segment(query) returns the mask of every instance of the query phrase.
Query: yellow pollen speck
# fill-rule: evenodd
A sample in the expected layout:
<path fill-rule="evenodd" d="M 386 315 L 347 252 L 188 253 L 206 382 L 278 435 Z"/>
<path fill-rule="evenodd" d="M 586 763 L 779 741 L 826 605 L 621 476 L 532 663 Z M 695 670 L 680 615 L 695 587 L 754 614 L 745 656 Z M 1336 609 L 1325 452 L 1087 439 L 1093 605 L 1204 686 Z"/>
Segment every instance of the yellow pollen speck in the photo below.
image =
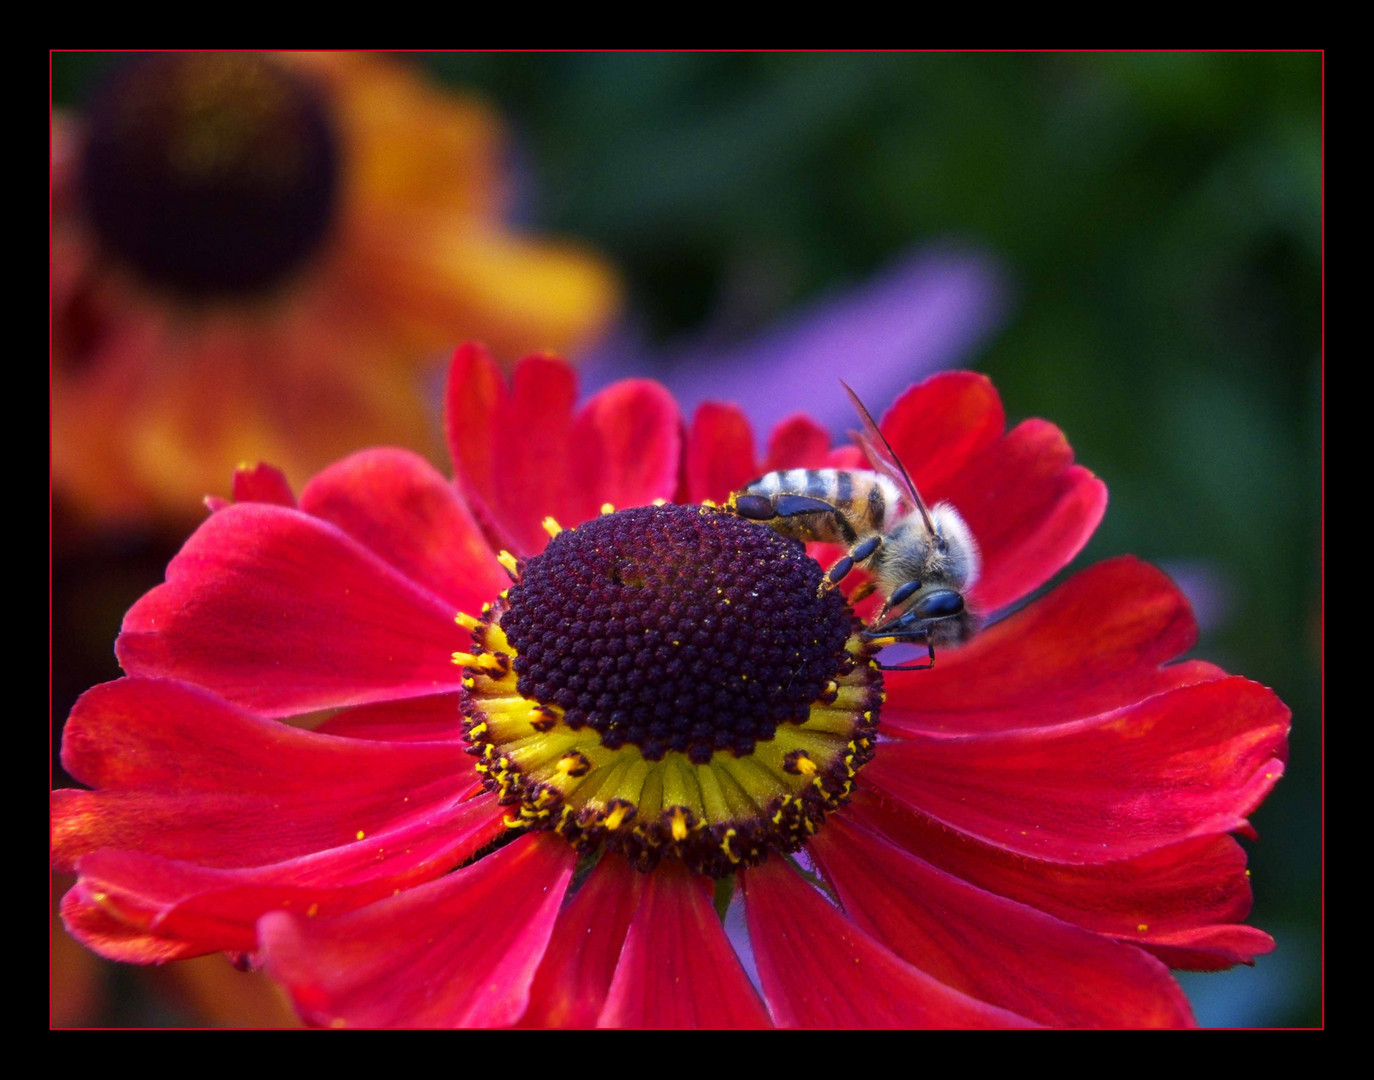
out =
<path fill-rule="evenodd" d="M 360 829 L 356 834 L 356 839 L 360 841 L 365 838 L 365 831 Z"/>
<path fill-rule="evenodd" d="M 319 903 L 312 903 L 307 910 L 307 917 L 314 917 L 318 914 L 319 907 Z"/>
<path fill-rule="evenodd" d="M 331 1022 L 330 1027 L 336 1029 L 341 1029 L 346 1028 L 347 1024 L 346 1020 L 342 1018 L 334 1018 Z"/>
<path fill-rule="evenodd" d="M 481 625 L 480 620 L 461 611 L 455 615 L 455 622 L 462 627 L 470 631 L 474 630 Z"/>
<path fill-rule="evenodd" d="M 513 578 L 517 577 L 518 565 L 516 558 L 508 551 L 502 550 L 497 557 L 497 561 L 508 573 Z"/>
<path fill-rule="evenodd" d="M 667 504 L 667 500 L 661 497 L 653 500 L 652 504 L 656 507 L 660 507 Z"/>
<path fill-rule="evenodd" d="M 686 817 L 681 808 L 678 807 L 673 809 L 671 820 L 671 833 L 674 840 L 680 842 L 686 839 L 689 833 Z"/>
<path fill-rule="evenodd" d="M 600 515 L 608 515 L 614 513 L 615 509 L 612 503 L 606 502 L 601 505 L 600 510 Z"/>
<path fill-rule="evenodd" d="M 1137 931 L 1141 933 L 1147 932 L 1148 928 L 1147 924 L 1142 923 L 1137 925 Z"/>
<path fill-rule="evenodd" d="M 810 757 L 800 754 L 796 760 L 796 768 L 804 775 L 809 776 L 814 775 L 817 770 L 817 765 Z"/>
<path fill-rule="evenodd" d="M 618 829 L 623 822 L 630 808 L 624 805 L 617 805 L 606 819 L 605 826 L 609 831 L 614 831 Z"/>
<path fill-rule="evenodd" d="M 541 525 L 551 538 L 556 537 L 563 530 L 557 521 L 551 516 L 547 516 L 542 520 Z"/>

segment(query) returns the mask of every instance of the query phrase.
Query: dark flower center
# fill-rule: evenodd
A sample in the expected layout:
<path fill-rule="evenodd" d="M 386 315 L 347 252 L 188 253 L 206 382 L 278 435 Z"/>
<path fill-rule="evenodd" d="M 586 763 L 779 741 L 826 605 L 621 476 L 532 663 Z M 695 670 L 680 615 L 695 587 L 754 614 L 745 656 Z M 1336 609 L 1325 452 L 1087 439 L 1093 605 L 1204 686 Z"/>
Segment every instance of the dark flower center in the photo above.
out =
<path fill-rule="evenodd" d="M 323 245 L 335 216 L 340 168 L 336 135 L 320 94 L 302 78 L 262 54 L 171 53 L 134 58 L 111 72 L 89 103 L 80 181 L 87 212 L 105 250 L 148 282 L 189 300 L 250 296 L 277 287 Z"/>
<path fill-rule="evenodd" d="M 600 518 L 554 538 L 542 555 L 528 561 L 501 624 L 515 650 L 519 692 L 526 698 L 560 705 L 569 728 L 592 727 L 610 749 L 633 743 L 648 760 L 660 761 L 668 750 L 684 752 L 693 763 L 705 763 L 716 750 L 749 755 L 758 739 L 770 739 L 780 723 L 800 723 L 840 667 L 853 617 L 838 590 L 817 594 L 823 572 L 799 543 L 741 519 L 688 506 L 642 507 Z"/>
<path fill-rule="evenodd" d="M 519 580 L 477 617 L 461 612 L 457 621 L 472 632 L 472 651 L 453 655 L 464 671 L 462 702 L 466 732 L 487 787 L 519 811 L 506 819 L 511 828 L 553 828 L 582 851 L 610 846 L 647 871 L 665 856 L 680 858 L 694 870 L 717 876 L 763 860 L 770 850 L 795 851 L 851 793 L 857 770 L 872 757 L 882 693 L 879 672 L 852 610 L 800 544 L 722 509 L 658 505 L 608 514 L 556 534 L 544 553 L 520 564 L 502 555 Z"/>

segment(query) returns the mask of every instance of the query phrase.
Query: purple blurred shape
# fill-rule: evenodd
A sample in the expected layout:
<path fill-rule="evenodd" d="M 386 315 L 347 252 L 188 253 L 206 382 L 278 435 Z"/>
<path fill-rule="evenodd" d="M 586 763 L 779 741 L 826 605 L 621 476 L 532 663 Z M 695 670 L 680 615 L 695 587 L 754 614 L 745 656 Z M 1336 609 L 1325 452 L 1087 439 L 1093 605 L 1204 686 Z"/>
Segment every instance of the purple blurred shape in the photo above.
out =
<path fill-rule="evenodd" d="M 742 406 L 761 438 L 779 421 L 798 412 L 808 413 L 841 438 L 856 421 L 837 381 L 843 377 L 878 416 L 904 388 L 935 371 L 968 361 L 983 339 L 1000 326 L 1008 306 L 1008 283 L 998 261 L 988 253 L 959 245 L 935 245 L 907 253 L 863 283 L 840 290 L 783 317 L 778 323 L 743 342 L 723 347 L 705 343 L 700 335 L 659 350 L 646 350 L 632 329 L 622 328 L 580 359 L 584 385 L 589 392 L 621 377 L 650 374 L 664 382 L 680 402 L 687 420 L 704 400 L 733 401 Z"/>

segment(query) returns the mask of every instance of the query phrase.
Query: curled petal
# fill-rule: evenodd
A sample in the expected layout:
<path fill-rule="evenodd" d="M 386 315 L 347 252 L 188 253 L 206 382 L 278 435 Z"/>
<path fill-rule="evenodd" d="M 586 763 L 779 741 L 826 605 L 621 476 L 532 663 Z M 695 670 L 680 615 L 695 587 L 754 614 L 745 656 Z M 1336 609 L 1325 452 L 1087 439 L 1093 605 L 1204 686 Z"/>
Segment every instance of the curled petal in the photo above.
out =
<path fill-rule="evenodd" d="M 1269 950 L 1263 946 L 1248 954 L 1236 955 L 1231 948 L 1239 943 L 1262 945 L 1269 937 L 1256 930 L 1259 939 L 1233 933 L 1250 929 L 1236 925 L 1250 913 L 1252 899 L 1244 851 L 1232 837 L 1221 835 L 1187 840 L 1122 860 L 1088 865 L 1075 865 L 1030 859 L 967 837 L 872 791 L 859 791 L 844 812 L 899 847 L 984 890 L 1027 904 L 1084 928 L 1149 948 L 1172 966 L 1198 966 L 1202 962 L 1174 965 L 1153 946 L 1186 939 L 1198 954 L 1206 950 L 1216 963 L 1250 962 L 1253 956 Z"/>
<path fill-rule="evenodd" d="M 531 982 L 544 951 L 576 860 L 572 849 L 556 835 L 527 836 L 453 874 L 333 919 L 306 919 L 281 912 L 267 914 L 259 923 L 260 957 L 270 974 L 288 990 L 299 1012 L 308 1022 L 323 1026 L 483 1027 L 511 1025 L 526 1008 Z"/>
<path fill-rule="evenodd" d="M 60 912 L 64 926 L 71 936 L 96 953 L 111 960 L 140 964 L 157 964 L 201 955 L 206 951 L 194 943 L 167 938 L 124 921 L 105 908 L 103 893 L 79 880 L 63 897 Z"/>
<path fill-rule="evenodd" d="M 714 910 L 709 894 L 681 862 L 665 860 L 648 878 L 641 891 L 598 1025 L 607 1027 L 670 1028 L 754 1028 L 770 1026 L 768 1014 L 740 964 Z"/>
<path fill-rule="evenodd" d="M 340 528 L 414 582 L 443 598 L 454 610 L 477 611 L 509 582 L 477 525 L 454 487 L 420 456 L 401 449 L 378 449 L 358 453 L 328 468 L 312 480 L 301 493 L 301 509 Z"/>
<path fill-rule="evenodd" d="M 72 777 L 102 790 L 60 790 L 52 794 L 52 848 L 55 867 L 68 867 L 81 856 L 103 847 L 117 847 L 220 867 L 260 865 L 365 840 L 368 835 L 420 820 L 464 801 L 480 787 L 471 759 L 459 743 L 382 743 L 320 735 L 273 722 L 234 707 L 201 688 L 171 681 L 129 678 L 95 687 L 76 702 L 64 735 L 62 762 Z"/>
<path fill-rule="evenodd" d="M 1098 863 L 1122 859 L 1186 839 L 1237 830 L 1283 772 L 1289 712 L 1270 690 L 1237 677 L 1179 688 L 1100 717 L 1043 728 L 951 738 L 916 736 L 887 745 L 863 776 L 893 798 L 961 832 L 1007 850 L 1037 858 L 1074 863 Z"/>
<path fill-rule="evenodd" d="M 312 918 L 338 915 L 431 880 L 453 868 L 504 832 L 504 811 L 490 795 L 441 810 L 421 821 L 373 835 L 363 842 L 264 866 L 228 869 L 211 868 L 136 852 L 101 849 L 78 860 L 85 895 L 98 898 L 100 907 L 110 918 L 159 938 L 196 946 L 199 952 L 255 949 L 257 918 L 270 911 L 283 910 Z"/>
<path fill-rule="evenodd" d="M 454 624 L 451 604 L 403 574 L 333 525 L 288 508 L 255 503 L 227 507 L 206 520 L 167 567 L 166 582 L 143 596 L 127 613 L 115 648 L 122 667 L 132 675 L 179 678 L 205 686 L 232 701 L 273 717 L 367 702 L 458 691 L 462 676 L 449 657 L 468 643 L 467 635 Z"/>
<path fill-rule="evenodd" d="M 981 890 L 839 818 L 810 842 L 849 915 L 910 964 L 963 993 L 1047 1025 L 1062 1027 L 1131 1027 L 1192 1026 L 1192 1016 L 1182 993 L 1161 962 L 1141 951 L 1079 928 L 1033 908 Z"/>
<path fill-rule="evenodd" d="M 956 734 L 1045 725 L 1102 713 L 1176 687 L 1223 677 L 1220 669 L 1200 661 L 1160 667 L 1193 645 L 1197 631 L 1187 600 L 1165 574 L 1133 557 L 1123 557 L 1095 565 L 1067 580 L 1048 594 L 983 631 L 966 646 L 942 652 L 935 668 L 913 675 L 888 677 L 882 722 L 886 731 Z"/>
<path fill-rule="evenodd" d="M 262 502 L 289 507 L 296 507 L 296 499 L 285 474 L 274 466 L 262 462 L 251 465 L 242 465 L 235 471 L 232 482 L 232 497 L 234 502 Z"/>
<path fill-rule="evenodd" d="M 776 859 L 742 874 L 749 934 L 768 1006 L 779 1026 L 825 1028 L 995 1028 L 1032 1026 L 1032 1021 L 960 993 L 905 962 L 842 915 L 796 873 Z"/>

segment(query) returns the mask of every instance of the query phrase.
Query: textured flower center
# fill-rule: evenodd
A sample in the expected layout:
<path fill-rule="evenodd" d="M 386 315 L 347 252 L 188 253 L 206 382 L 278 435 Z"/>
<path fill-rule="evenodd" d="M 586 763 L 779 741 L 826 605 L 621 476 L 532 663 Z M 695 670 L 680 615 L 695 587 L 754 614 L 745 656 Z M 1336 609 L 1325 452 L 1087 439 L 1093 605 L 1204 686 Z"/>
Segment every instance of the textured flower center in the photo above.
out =
<path fill-rule="evenodd" d="M 81 187 L 89 216 L 107 251 L 152 284 L 191 299 L 252 295 L 277 286 L 322 245 L 335 214 L 339 167 L 336 139 L 321 98 L 306 82 L 268 57 L 256 54 L 159 54 L 130 61 L 108 76 L 89 105 L 87 139 L 82 159 Z"/>
<path fill-rule="evenodd" d="M 470 738 L 491 788 L 522 809 L 512 825 L 555 828 L 583 849 L 610 843 L 647 869 L 668 853 L 709 874 L 761 860 L 770 848 L 793 850 L 848 796 L 856 769 L 871 756 L 880 695 L 879 676 L 852 612 L 840 592 L 823 587 L 824 573 L 799 543 L 725 512 L 693 506 L 660 506 L 611 513 L 555 536 L 544 553 L 519 566 L 519 579 L 480 620 L 461 618 L 474 632 L 474 651 L 454 658 L 467 669 L 464 700 Z"/>

